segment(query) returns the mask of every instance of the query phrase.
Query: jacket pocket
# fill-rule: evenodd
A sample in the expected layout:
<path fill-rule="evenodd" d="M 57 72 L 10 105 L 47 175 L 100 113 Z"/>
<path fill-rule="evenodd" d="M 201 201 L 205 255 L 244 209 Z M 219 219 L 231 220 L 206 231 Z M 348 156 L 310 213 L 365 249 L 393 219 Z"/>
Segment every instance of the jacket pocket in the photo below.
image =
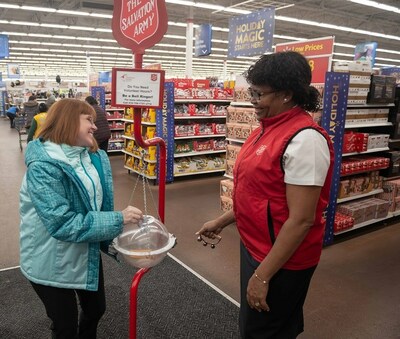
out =
<path fill-rule="evenodd" d="M 270 207 L 270 202 L 268 201 L 266 209 L 267 218 L 267 222 L 270 239 L 272 245 L 275 243 L 276 237 L 275 235 L 273 221 L 271 212 Z"/>

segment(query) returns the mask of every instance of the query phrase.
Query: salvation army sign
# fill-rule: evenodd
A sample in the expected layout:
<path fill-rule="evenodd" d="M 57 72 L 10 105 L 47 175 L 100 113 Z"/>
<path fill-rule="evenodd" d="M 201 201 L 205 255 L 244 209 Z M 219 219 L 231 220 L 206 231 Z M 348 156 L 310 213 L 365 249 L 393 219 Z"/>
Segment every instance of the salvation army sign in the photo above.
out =
<path fill-rule="evenodd" d="M 136 54 L 143 54 L 145 49 L 153 46 L 162 39 L 168 28 L 167 14 L 165 0 L 114 0 L 114 8 L 112 22 L 112 32 L 114 37 L 121 46 L 131 49 Z"/>

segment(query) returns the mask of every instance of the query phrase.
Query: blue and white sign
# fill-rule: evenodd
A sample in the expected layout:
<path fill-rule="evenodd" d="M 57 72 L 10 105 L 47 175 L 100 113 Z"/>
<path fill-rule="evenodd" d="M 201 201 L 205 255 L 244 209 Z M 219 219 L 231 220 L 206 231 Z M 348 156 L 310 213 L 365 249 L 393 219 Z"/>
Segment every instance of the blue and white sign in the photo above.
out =
<path fill-rule="evenodd" d="M 173 182 L 174 160 L 174 83 L 170 82 L 166 82 L 164 85 L 164 89 L 163 102 L 162 109 L 156 109 L 156 135 L 160 137 L 165 140 L 166 146 L 166 182 L 168 183 Z M 159 164 L 160 160 L 159 153 L 158 151 L 157 158 L 157 179 L 159 182 Z"/>
<path fill-rule="evenodd" d="M 102 108 L 105 109 L 105 88 L 102 86 L 92 86 L 91 89 L 91 96 L 93 96 Z"/>
<path fill-rule="evenodd" d="M 372 69 L 373 65 L 374 66 L 376 54 L 377 46 L 377 42 L 369 42 L 365 43 L 360 43 L 356 45 L 355 49 L 355 53 L 354 60 L 366 61 L 370 63 Z"/>
<path fill-rule="evenodd" d="M 12 63 L 8 63 L 10 64 L 7 64 L 7 68 L 8 76 L 9 79 L 19 79 L 20 77 L 20 68 L 19 64 Z"/>
<path fill-rule="evenodd" d="M 229 22 L 229 34 L 228 57 L 260 55 L 268 52 L 272 52 L 274 27 L 275 27 L 275 8 L 269 7 L 262 10 L 248 14 L 231 18 Z"/>
<path fill-rule="evenodd" d="M 9 56 L 9 38 L 7 35 L 1 34 L 0 35 L 0 59 L 4 58 L 8 58 Z"/>
<path fill-rule="evenodd" d="M 347 108 L 347 104 L 349 84 L 349 73 L 326 72 L 323 102 L 323 109 L 321 122 L 321 126 L 326 130 L 330 137 L 333 144 L 335 157 L 329 203 L 327 210 L 325 235 L 323 244 L 328 245 L 333 242 L 333 237 L 334 223 L 337 201 L 338 192 L 340 184 L 341 163 L 342 157 L 343 139 L 345 128 L 345 123 Z"/>
<path fill-rule="evenodd" d="M 111 72 L 109 71 L 107 72 L 99 72 L 99 77 L 98 75 L 99 83 L 99 84 L 106 83 L 111 83 Z"/>
<path fill-rule="evenodd" d="M 203 24 L 198 27 L 196 27 L 195 32 L 195 56 L 197 57 L 210 55 L 211 53 L 212 28 L 212 24 Z"/>

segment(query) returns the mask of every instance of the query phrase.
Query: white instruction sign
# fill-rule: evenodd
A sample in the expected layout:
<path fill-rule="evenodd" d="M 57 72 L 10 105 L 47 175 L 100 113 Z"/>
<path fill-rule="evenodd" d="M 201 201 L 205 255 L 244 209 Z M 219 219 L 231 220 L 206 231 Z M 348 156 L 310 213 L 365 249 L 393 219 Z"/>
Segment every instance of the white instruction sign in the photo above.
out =
<path fill-rule="evenodd" d="M 160 70 L 125 69 L 114 68 L 112 72 L 112 106 L 121 107 L 162 108 L 164 77 L 165 72 Z"/>

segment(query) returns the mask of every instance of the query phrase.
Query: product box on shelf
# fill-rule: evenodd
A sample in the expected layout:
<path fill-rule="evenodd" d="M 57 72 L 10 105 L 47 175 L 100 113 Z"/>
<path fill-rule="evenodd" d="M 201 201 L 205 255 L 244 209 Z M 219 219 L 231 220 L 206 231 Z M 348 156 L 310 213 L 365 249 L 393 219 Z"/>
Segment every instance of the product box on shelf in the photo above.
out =
<path fill-rule="evenodd" d="M 155 123 L 156 121 L 156 113 L 155 109 L 149 108 L 145 108 L 147 109 L 142 109 L 142 121 L 144 122 Z"/>
<path fill-rule="evenodd" d="M 190 136 L 194 136 L 195 134 L 195 124 L 178 124 L 174 126 L 175 132 L 175 137 L 181 137 Z"/>
<path fill-rule="evenodd" d="M 214 90 L 209 88 L 208 89 L 204 88 L 193 88 L 191 89 L 192 93 L 192 97 L 195 99 L 204 99 L 202 100 L 213 99 L 214 97 Z"/>
<path fill-rule="evenodd" d="M 182 103 L 176 103 L 174 106 L 174 116 L 181 117 L 186 117 L 190 116 L 189 109 L 189 105 Z"/>
<path fill-rule="evenodd" d="M 227 158 L 227 160 L 231 160 L 235 161 L 236 160 L 239 153 L 241 149 L 242 148 L 238 145 L 231 144 L 227 144 L 226 148 L 227 152 L 226 154 Z"/>
<path fill-rule="evenodd" d="M 366 133 L 346 132 L 343 137 L 343 143 L 342 152 L 343 154 L 348 153 L 358 152 L 362 152 L 367 150 L 368 134 Z"/>
<path fill-rule="evenodd" d="M 227 143 L 225 139 L 212 139 L 213 145 L 213 149 L 217 151 L 218 150 L 224 150 L 226 149 Z"/>
<path fill-rule="evenodd" d="M 213 88 L 213 98 L 219 100 L 233 100 L 234 98 L 234 90 L 229 88 L 223 88 L 225 89 L 217 88 Z"/>
<path fill-rule="evenodd" d="M 193 150 L 196 151 L 200 152 L 205 151 L 213 150 L 213 140 L 194 140 L 193 143 Z"/>
<path fill-rule="evenodd" d="M 229 160 L 227 160 L 226 163 L 226 175 L 231 176 L 233 176 L 233 171 L 235 163 L 235 161 Z"/>
<path fill-rule="evenodd" d="M 344 231 L 344 230 L 352 228 L 354 225 L 354 218 L 351 217 L 340 213 L 335 213 L 334 226 L 334 232 L 337 232 Z"/>
<path fill-rule="evenodd" d="M 221 206 L 221 210 L 227 212 L 225 211 L 229 211 L 233 209 L 233 200 L 231 198 L 223 196 L 221 196 L 220 199 Z"/>
<path fill-rule="evenodd" d="M 210 80 L 206 79 L 198 79 L 193 81 L 193 88 L 204 89 L 209 89 L 210 87 Z"/>
<path fill-rule="evenodd" d="M 368 136 L 368 143 L 367 150 L 379 148 L 384 148 L 388 147 L 389 143 L 389 139 L 390 135 L 388 134 L 376 134 L 370 133 Z"/>
<path fill-rule="evenodd" d="M 368 103 L 393 103 L 395 98 L 395 94 L 396 80 L 394 77 L 382 75 L 372 75 L 371 78 L 370 90 L 368 96 Z"/>
<path fill-rule="evenodd" d="M 209 108 L 210 114 L 214 116 L 220 116 L 224 117 L 227 116 L 227 107 L 229 107 L 225 105 L 211 104 L 210 103 Z"/>
<path fill-rule="evenodd" d="M 191 140 L 178 140 L 180 141 L 175 141 L 175 149 L 174 153 L 178 154 L 182 153 L 186 153 L 194 151 L 193 150 L 193 141 Z"/>
<path fill-rule="evenodd" d="M 232 198 L 233 190 L 233 181 L 230 179 L 224 179 L 226 180 L 221 180 L 220 185 L 220 196 L 229 197 L 227 198 Z"/>

